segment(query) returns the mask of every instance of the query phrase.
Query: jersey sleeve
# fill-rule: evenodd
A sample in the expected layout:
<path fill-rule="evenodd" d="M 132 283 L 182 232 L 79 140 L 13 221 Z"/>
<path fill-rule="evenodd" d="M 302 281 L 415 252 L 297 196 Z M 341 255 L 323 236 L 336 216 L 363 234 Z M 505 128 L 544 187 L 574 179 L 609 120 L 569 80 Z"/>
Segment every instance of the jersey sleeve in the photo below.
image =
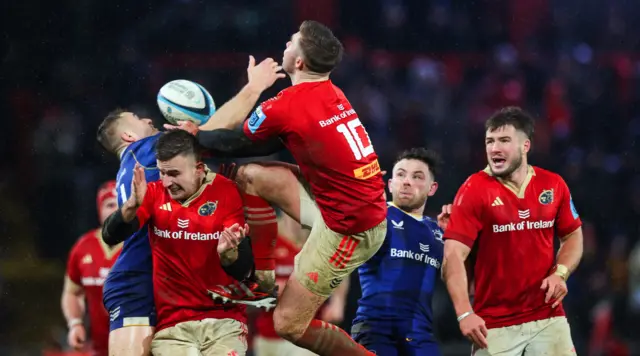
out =
<path fill-rule="evenodd" d="M 244 132 L 247 137 L 252 140 L 264 140 L 271 137 L 280 135 L 283 131 L 286 123 L 283 113 L 284 113 L 283 107 L 285 106 L 284 102 L 279 96 L 268 100 L 260 104 L 253 113 L 248 120 L 244 121 Z"/>
<path fill-rule="evenodd" d="M 242 227 L 245 225 L 244 208 L 242 199 L 236 186 L 234 183 L 225 179 L 225 185 L 229 186 L 224 188 L 227 193 L 227 195 L 225 199 L 226 203 L 225 204 L 228 210 L 224 218 L 223 223 L 224 228 L 227 228 L 237 223 Z"/>
<path fill-rule="evenodd" d="M 144 226 L 150 219 L 153 213 L 155 196 L 156 194 L 157 185 L 152 183 L 147 183 L 147 191 L 145 195 L 144 199 L 141 205 L 138 209 L 136 214 L 139 222 L 139 226 Z"/>
<path fill-rule="evenodd" d="M 82 258 L 80 248 L 80 243 L 76 242 L 73 246 L 69 254 L 68 261 L 67 259 L 66 273 L 71 281 L 78 285 L 81 285 L 81 280 L 80 259 Z"/>
<path fill-rule="evenodd" d="M 558 186 L 560 202 L 556 220 L 556 231 L 559 237 L 564 237 L 576 230 L 582 225 L 579 215 L 575 207 L 568 187 L 565 181 L 559 177 L 560 182 Z"/>
<path fill-rule="evenodd" d="M 480 197 L 478 192 L 481 188 L 479 183 L 470 178 L 459 189 L 454 200 L 450 217 L 447 227 L 444 233 L 444 238 L 459 241 L 472 248 L 474 243 L 482 228 L 482 218 Z"/>

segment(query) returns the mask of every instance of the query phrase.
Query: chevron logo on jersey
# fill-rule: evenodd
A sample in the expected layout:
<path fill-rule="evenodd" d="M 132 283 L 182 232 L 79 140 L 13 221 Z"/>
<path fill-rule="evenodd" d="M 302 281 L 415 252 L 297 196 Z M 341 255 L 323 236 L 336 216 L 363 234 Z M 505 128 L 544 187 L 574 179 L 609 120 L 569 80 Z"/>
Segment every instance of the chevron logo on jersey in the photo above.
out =
<path fill-rule="evenodd" d="M 430 250 L 430 246 L 427 244 L 425 244 L 419 243 L 419 249 L 423 252 L 429 252 Z"/>
<path fill-rule="evenodd" d="M 499 197 L 496 197 L 494 201 L 491 205 L 492 206 L 502 206 L 505 204 L 502 201 Z"/>
<path fill-rule="evenodd" d="M 530 217 L 530 210 L 528 209 L 524 210 L 518 210 L 518 212 L 519 218 L 524 219 L 526 219 Z"/>
<path fill-rule="evenodd" d="M 178 217 L 177 223 L 178 227 L 184 229 L 188 228 L 189 226 L 189 220 L 187 219 L 179 219 Z"/>
<path fill-rule="evenodd" d="M 172 203 L 166 203 L 159 207 L 161 208 L 158 209 L 162 210 L 167 211 L 172 211 L 171 204 Z"/>

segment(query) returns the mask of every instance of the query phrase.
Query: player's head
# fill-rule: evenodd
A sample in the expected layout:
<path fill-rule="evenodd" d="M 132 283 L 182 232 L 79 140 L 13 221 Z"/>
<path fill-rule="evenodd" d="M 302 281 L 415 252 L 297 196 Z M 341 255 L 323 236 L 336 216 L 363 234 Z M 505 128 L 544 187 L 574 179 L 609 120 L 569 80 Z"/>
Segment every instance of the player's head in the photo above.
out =
<path fill-rule="evenodd" d="M 107 115 L 98 128 L 97 135 L 98 142 L 109 152 L 116 153 L 129 144 L 139 140 L 153 135 L 158 132 L 149 118 L 139 118 L 136 114 L 124 109 L 116 109 Z"/>
<path fill-rule="evenodd" d="M 485 142 L 488 164 L 493 175 L 499 177 L 507 177 L 520 167 L 527 162 L 526 156 L 531 147 L 531 141 L 534 131 L 534 121 L 532 116 L 518 107 L 507 107 L 498 111 L 494 114 L 486 121 L 485 126 L 486 133 Z"/>
<path fill-rule="evenodd" d="M 168 191 L 171 197 L 176 200 L 185 200 L 194 195 L 202 185 L 206 174 L 204 164 L 201 160 L 200 148 L 195 137 L 187 132 L 180 130 L 165 132 L 158 140 L 156 144 L 156 153 L 157 165 L 163 185 Z"/>
<path fill-rule="evenodd" d="M 343 47 L 341 42 L 337 39 L 329 28 L 318 22 L 314 21 L 305 21 L 299 26 L 299 31 L 292 35 L 290 41 L 287 42 L 283 57 L 283 68 L 290 76 L 296 72 L 303 71 L 323 75 L 327 75 L 338 65 L 342 58 L 343 52 Z"/>
<path fill-rule="evenodd" d="M 393 203 L 400 208 L 406 211 L 414 210 L 424 206 L 429 196 L 433 196 L 438 188 L 436 177 L 440 164 L 440 158 L 435 152 L 424 148 L 413 148 L 403 152 L 397 157 L 393 167 L 392 177 L 389 181 L 389 188 L 391 192 Z"/>
<path fill-rule="evenodd" d="M 99 219 L 100 225 L 102 225 L 106 219 L 118 209 L 117 201 L 116 188 L 116 182 L 113 180 L 104 183 L 99 187 L 96 200 Z"/>

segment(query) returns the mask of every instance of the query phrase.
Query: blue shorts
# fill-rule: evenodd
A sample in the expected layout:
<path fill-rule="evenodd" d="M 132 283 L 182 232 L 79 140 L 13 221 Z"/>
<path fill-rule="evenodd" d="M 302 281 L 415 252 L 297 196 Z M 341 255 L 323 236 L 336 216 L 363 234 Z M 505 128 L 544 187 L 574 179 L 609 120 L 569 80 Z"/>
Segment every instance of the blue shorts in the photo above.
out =
<path fill-rule="evenodd" d="M 362 324 L 356 324 L 353 329 L 358 331 L 352 331 L 353 339 L 368 350 L 380 356 L 440 356 L 441 354 L 438 345 L 433 339 L 432 335 L 421 335 L 414 332 L 404 337 L 399 335 L 396 330 L 381 328 L 380 327 L 370 328 L 363 327 Z"/>
<path fill-rule="evenodd" d="M 129 326 L 150 326 L 154 327 L 156 324 L 156 313 L 154 304 L 153 291 L 152 275 L 147 273 L 131 272 L 112 272 L 108 275 L 103 288 L 103 303 L 109 314 L 110 320 L 110 331 Z"/>

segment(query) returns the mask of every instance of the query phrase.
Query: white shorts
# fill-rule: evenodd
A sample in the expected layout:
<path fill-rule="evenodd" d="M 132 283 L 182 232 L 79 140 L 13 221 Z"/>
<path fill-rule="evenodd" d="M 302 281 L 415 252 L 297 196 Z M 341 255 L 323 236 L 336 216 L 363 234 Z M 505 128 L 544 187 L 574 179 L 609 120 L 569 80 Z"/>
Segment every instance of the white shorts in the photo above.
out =
<path fill-rule="evenodd" d="M 247 349 L 247 329 L 245 324 L 233 319 L 204 319 L 199 321 L 189 321 L 180 323 L 172 327 L 169 327 L 160 331 L 155 334 L 151 344 L 151 351 L 154 356 L 189 356 L 194 355 L 213 356 L 224 355 L 245 356 Z"/>
<path fill-rule="evenodd" d="M 254 340 L 254 352 L 255 356 L 314 356 L 316 354 L 308 350 L 301 348 L 286 340 L 282 339 L 274 339 L 257 336 Z"/>
<path fill-rule="evenodd" d="M 476 349 L 475 347 L 472 351 L 472 356 L 519 356 L 523 355 L 527 356 L 540 355 L 567 356 L 577 355 L 571 337 L 570 327 L 565 317 L 552 317 L 554 318 L 545 319 L 507 327 L 489 329 L 487 339 L 489 345 L 488 349 Z"/>

